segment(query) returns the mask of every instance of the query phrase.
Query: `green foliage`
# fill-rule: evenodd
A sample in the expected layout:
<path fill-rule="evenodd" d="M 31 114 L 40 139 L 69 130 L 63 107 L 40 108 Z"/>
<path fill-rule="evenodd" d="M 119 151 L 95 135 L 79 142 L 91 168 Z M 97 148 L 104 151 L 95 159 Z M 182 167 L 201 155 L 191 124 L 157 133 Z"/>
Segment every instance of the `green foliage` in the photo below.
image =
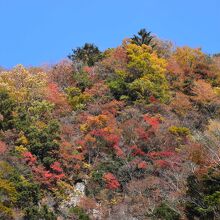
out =
<path fill-rule="evenodd" d="M 52 110 L 54 109 L 54 104 L 51 103 L 45 100 L 40 101 L 36 100 L 37 101 L 34 101 L 28 109 L 28 113 L 31 120 L 33 122 L 40 121 L 38 120 L 46 122 L 51 119 Z"/>
<path fill-rule="evenodd" d="M 128 57 L 127 70 L 125 71 L 116 71 L 116 75 L 114 79 L 110 79 L 109 86 L 115 98 L 120 99 L 124 99 L 126 96 L 131 101 L 145 100 L 148 103 L 151 97 L 158 99 L 162 102 L 166 102 L 169 98 L 168 86 L 165 75 L 166 60 L 157 57 L 156 53 L 151 50 L 151 48 L 144 44 L 142 46 L 138 46 L 134 44 L 128 44 L 126 47 Z"/>
<path fill-rule="evenodd" d="M 216 206 L 220 205 L 220 191 L 217 191 L 215 192 L 211 195 L 205 196 L 204 201 L 210 206 Z"/>
<path fill-rule="evenodd" d="M 69 213 L 70 211 L 70 215 L 72 213 L 76 215 L 77 219 L 82 220 L 89 220 L 90 219 L 88 215 L 87 215 L 83 209 L 77 206 L 75 207 L 70 208 Z"/>
<path fill-rule="evenodd" d="M 85 93 L 82 93 L 80 89 L 76 87 L 68 87 L 66 90 L 66 92 L 68 96 L 67 98 L 69 103 L 72 107 L 75 110 L 84 109 L 87 101 L 91 99 L 90 98 L 89 94 Z"/>
<path fill-rule="evenodd" d="M 87 88 L 89 88 L 92 84 L 91 79 L 89 77 L 88 73 L 85 72 L 81 70 L 78 72 L 73 73 L 73 78 L 76 82 L 76 86 L 79 88 L 80 88 L 81 91 L 83 91 Z"/>
<path fill-rule="evenodd" d="M 20 171 L 14 168 L 7 163 L 5 162 L 0 162 L 0 186 L 1 202 L 1 207 L 4 208 L 9 211 L 11 207 L 15 206 L 20 208 L 23 209 L 27 207 L 30 207 L 34 205 L 37 205 L 39 201 L 41 196 L 40 193 L 40 189 L 38 184 L 34 183 L 32 177 L 29 175 L 26 177 L 20 174 Z"/>
<path fill-rule="evenodd" d="M 40 129 L 35 126 L 30 126 L 30 127 L 26 129 L 25 134 L 29 142 L 27 146 L 27 147 L 30 151 L 32 153 L 37 156 L 37 158 L 41 160 L 43 164 L 47 167 L 51 167 L 50 166 L 58 157 L 59 143 L 58 145 L 59 135 L 59 125 L 57 121 L 53 120 L 52 120 L 44 127 Z"/>
<path fill-rule="evenodd" d="M 148 45 L 152 47 L 155 47 L 156 46 L 152 41 L 154 37 L 151 34 L 151 32 L 147 32 L 146 29 L 141 29 L 138 33 L 138 35 L 134 35 L 132 39 L 131 37 L 132 43 L 133 43 L 139 46 L 144 45 L 142 44 Z"/>
<path fill-rule="evenodd" d="M 7 217 L 11 216 L 13 212 L 12 210 L 14 207 L 18 207 L 22 209 L 24 209 L 27 207 L 31 207 L 38 204 L 40 197 L 40 192 L 39 185 L 33 183 L 33 179 L 28 180 L 28 179 L 23 176 L 21 176 L 19 172 L 7 163 L 5 162 L 0 162 L 0 212 L 0 216 Z"/>
<path fill-rule="evenodd" d="M 48 167 L 56 160 L 59 147 L 58 141 L 59 139 L 59 125 L 57 120 L 52 120 L 52 112 L 54 105 L 44 100 L 40 101 L 33 101 L 28 108 L 24 106 L 17 106 L 16 112 L 13 116 L 13 120 L 14 126 L 17 130 L 24 134 L 26 139 L 27 139 L 27 143 L 23 143 L 19 138 L 16 144 L 25 145 L 25 147 L 35 155 Z M 8 118 L 8 121 L 5 120 L 5 123 L 9 123 L 11 119 L 10 116 L 6 117 L 2 116 L 6 119 Z"/>
<path fill-rule="evenodd" d="M 118 77 L 113 80 L 112 80 L 108 83 L 109 87 L 111 90 L 111 91 L 116 99 L 124 99 L 125 96 L 129 98 L 129 94 L 128 85 L 124 80 L 122 77 Z"/>
<path fill-rule="evenodd" d="M 122 164 L 122 161 L 117 161 L 118 160 L 114 161 L 110 161 L 104 162 L 99 164 L 92 174 L 93 180 L 97 181 L 98 183 L 99 181 L 99 184 L 103 185 L 103 179 L 102 181 L 103 174 L 108 172 L 115 173 L 116 173 Z"/>
<path fill-rule="evenodd" d="M 17 199 L 17 192 L 15 187 L 13 183 L 8 180 L 0 178 L 0 217 L 8 217 L 12 215 L 12 209 L 14 204 L 16 203 Z"/>
<path fill-rule="evenodd" d="M 84 46 L 76 48 L 77 49 L 72 50 L 73 52 L 72 54 L 67 57 L 72 60 L 74 62 L 81 62 L 86 65 L 91 66 L 93 66 L 97 61 L 101 59 L 102 55 L 102 54 L 98 48 L 98 47 L 93 44 L 87 43 L 85 43 Z"/>
<path fill-rule="evenodd" d="M 54 108 L 54 105 L 45 100 L 40 101 L 36 100 L 37 101 L 33 101 L 28 107 L 28 108 L 24 106 L 17 106 L 16 113 L 14 116 L 14 125 L 18 130 L 23 131 L 25 131 L 30 128 L 28 127 L 35 126 L 39 127 L 38 125 L 42 124 L 46 124 L 49 122 L 48 121 L 52 120 L 52 112 Z"/>
<path fill-rule="evenodd" d="M 43 206 L 39 208 L 38 206 L 35 206 L 28 208 L 25 209 L 25 213 L 24 220 L 40 220 L 38 219 L 47 220 L 56 220 L 57 218 L 55 214 L 51 211 L 49 209 L 46 205 Z"/>
<path fill-rule="evenodd" d="M 99 193 L 101 189 L 102 189 L 105 187 L 105 183 L 103 179 L 103 175 L 106 173 L 112 173 L 117 174 L 118 172 L 121 177 L 122 181 L 128 180 L 129 178 L 129 174 L 125 173 L 124 171 L 121 173 L 119 172 L 120 168 L 124 163 L 121 159 L 117 159 L 113 160 L 105 161 L 99 164 L 98 165 L 92 172 L 92 177 L 90 180 L 91 186 L 95 186 L 85 189 L 87 190 L 87 194 L 91 195 L 95 195 Z"/>
<path fill-rule="evenodd" d="M 15 107 L 15 103 L 9 95 L 7 91 L 3 89 L 0 89 L 0 117 L 1 115 L 0 124 L 0 131 L 1 129 L 6 130 L 12 128 L 13 128 L 13 112 Z"/>
<path fill-rule="evenodd" d="M 155 209 L 154 214 L 157 218 L 160 218 L 166 220 L 179 220 L 180 218 L 180 214 L 178 213 L 173 209 L 165 203 L 162 203 L 160 206 Z"/>
<path fill-rule="evenodd" d="M 189 219 L 193 219 L 194 217 L 198 217 L 201 219 L 214 219 L 215 213 L 218 213 L 220 209 L 220 177 L 212 174 L 213 171 L 210 170 L 210 174 L 208 176 L 204 176 L 202 180 L 198 180 L 196 176 L 189 176 L 187 180 L 188 186 L 188 190 L 187 194 L 190 198 L 189 202 L 186 203 L 186 212 L 187 216 Z"/>
<path fill-rule="evenodd" d="M 21 207 L 22 208 L 26 207 L 30 207 L 34 205 L 37 205 L 39 201 L 41 196 L 40 193 L 40 189 L 39 185 L 31 181 L 34 181 L 32 180 L 28 181 L 25 177 L 21 176 L 18 173 L 12 177 L 11 180 L 14 182 L 15 186 L 16 189 L 18 193 L 17 206 Z"/>

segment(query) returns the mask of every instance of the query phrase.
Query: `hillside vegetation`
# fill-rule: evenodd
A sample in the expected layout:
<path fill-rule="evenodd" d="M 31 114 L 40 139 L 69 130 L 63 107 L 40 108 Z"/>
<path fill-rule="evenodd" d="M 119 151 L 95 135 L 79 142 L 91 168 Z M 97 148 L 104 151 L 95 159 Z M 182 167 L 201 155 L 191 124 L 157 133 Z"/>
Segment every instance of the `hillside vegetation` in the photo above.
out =
<path fill-rule="evenodd" d="M 29 68 L 19 65 L 10 70 L 0 69 L 0 219 L 37 220 L 75 219 L 84 220 L 142 220 L 153 219 L 172 220 L 193 219 L 209 220 L 220 219 L 220 58 L 218 54 L 211 56 L 204 53 L 200 48 L 174 47 L 171 42 L 163 41 L 143 29 L 136 35 L 124 40 L 120 46 L 102 51 L 93 44 L 87 43 L 81 47 L 74 49 L 67 59 L 49 67 L 33 67 Z"/>

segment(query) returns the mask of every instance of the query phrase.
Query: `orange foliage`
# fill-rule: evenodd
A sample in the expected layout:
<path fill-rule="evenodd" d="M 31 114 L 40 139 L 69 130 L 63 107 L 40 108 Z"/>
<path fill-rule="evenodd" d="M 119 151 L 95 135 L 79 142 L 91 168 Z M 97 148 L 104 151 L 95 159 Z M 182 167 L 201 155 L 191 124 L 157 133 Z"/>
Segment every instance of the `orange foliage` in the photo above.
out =
<path fill-rule="evenodd" d="M 103 179 L 106 183 L 106 187 L 109 189 L 114 190 L 119 188 L 120 186 L 120 184 L 116 178 L 113 174 L 109 172 L 110 173 L 106 173 L 103 175 Z"/>
<path fill-rule="evenodd" d="M 188 147 L 188 149 L 189 159 L 196 164 L 201 165 L 205 166 L 204 165 L 209 161 L 207 161 L 208 159 L 208 152 L 206 152 L 206 151 L 202 145 L 198 144 L 194 144 Z M 209 162 L 211 162 L 210 160 Z"/>
<path fill-rule="evenodd" d="M 81 130 L 84 130 L 84 136 L 82 140 L 81 141 L 81 145 L 83 145 L 84 149 L 88 150 L 92 148 L 96 148 L 97 146 L 97 139 L 101 139 L 105 144 L 107 146 L 109 146 L 113 148 L 118 156 L 122 156 L 123 155 L 123 151 L 121 150 L 119 146 L 121 130 L 118 127 L 117 122 L 114 115 L 109 112 L 106 111 L 96 116 L 90 115 L 84 115 L 85 124 L 81 125 Z"/>
<path fill-rule="evenodd" d="M 61 168 L 61 164 L 58 162 L 57 161 L 50 165 L 50 171 L 45 169 L 45 167 L 37 164 L 37 158 L 30 152 L 24 152 L 23 155 L 25 162 L 30 166 L 32 171 L 35 175 L 34 176 L 36 180 L 40 182 L 40 183 L 49 187 L 53 184 L 57 182 L 59 180 L 64 178 L 65 176 L 64 172 L 63 174 L 63 169 Z"/>
<path fill-rule="evenodd" d="M 155 117 L 150 117 L 150 116 L 146 114 L 145 116 L 144 114 L 144 121 L 145 121 L 150 125 L 152 125 L 150 126 L 154 129 L 157 129 L 160 123 L 159 124 L 159 119 Z"/>
<path fill-rule="evenodd" d="M 91 88 L 87 88 L 86 87 L 85 92 L 89 94 L 89 96 L 95 97 L 96 98 L 100 97 L 100 98 L 104 95 L 109 92 L 109 89 L 107 85 L 103 83 L 105 82 L 103 81 L 100 81 L 96 82 Z"/>
<path fill-rule="evenodd" d="M 113 68 L 115 70 L 124 70 L 126 66 L 126 64 L 128 60 L 128 58 L 126 50 L 122 47 L 117 47 L 116 49 L 110 50 L 105 53 L 107 53 L 106 57 L 102 62 L 107 69 L 111 69 Z"/>
<path fill-rule="evenodd" d="M 215 56 L 214 55 L 213 60 L 218 69 L 220 70 L 220 56 Z"/>
<path fill-rule="evenodd" d="M 28 165 L 32 166 L 36 163 L 37 159 L 36 156 L 35 156 L 30 152 L 24 152 L 23 155 L 25 161 Z"/>
<path fill-rule="evenodd" d="M 51 170 L 51 171 L 45 169 L 42 165 L 34 166 L 32 167 L 32 171 L 33 171 L 35 175 L 34 174 L 35 179 L 41 183 L 42 184 L 46 186 L 51 187 L 53 183 L 54 184 L 59 180 L 63 179 L 65 176 L 64 172 L 63 174 L 63 170 L 60 166 L 60 164 L 59 162 L 55 162 L 50 166 Z"/>
<path fill-rule="evenodd" d="M 175 76 L 181 76 L 184 72 L 180 66 L 177 61 L 174 57 L 173 57 L 169 59 L 168 62 L 167 68 L 168 72 L 174 75 Z"/>
<path fill-rule="evenodd" d="M 204 52 L 203 54 L 200 48 L 193 49 L 189 47 L 185 46 L 186 47 L 177 48 L 174 54 L 174 57 L 186 75 L 187 74 L 192 74 L 195 70 L 198 64 L 203 63 L 205 62 L 206 58 Z"/>
<path fill-rule="evenodd" d="M 60 167 L 60 163 L 59 162 L 55 162 L 50 166 L 53 171 L 59 173 L 63 172 L 62 168 Z"/>
<path fill-rule="evenodd" d="M 191 108 L 192 110 L 192 103 L 190 101 L 188 96 L 180 92 L 177 92 L 175 97 L 172 101 L 170 105 L 170 106 L 174 112 L 175 111 L 177 114 L 181 115 L 185 115 Z"/>
<path fill-rule="evenodd" d="M 117 144 L 112 147 L 115 149 L 116 154 L 118 157 L 122 157 L 123 158 L 125 156 L 123 151 Z"/>
<path fill-rule="evenodd" d="M 6 149 L 6 144 L 4 142 L 0 141 L 0 155 L 4 154 L 7 148 Z"/>
<path fill-rule="evenodd" d="M 197 80 L 195 83 L 194 87 L 192 91 L 192 92 L 196 95 L 191 98 L 194 100 L 194 101 L 206 104 L 211 103 L 219 102 L 219 101 L 216 94 L 215 94 L 213 89 L 211 85 L 203 80 Z"/>
<path fill-rule="evenodd" d="M 138 168 L 141 169 L 146 169 L 147 167 L 147 162 L 143 161 L 142 160 L 139 164 L 138 162 Z"/>
<path fill-rule="evenodd" d="M 68 103 L 64 94 L 63 94 L 59 91 L 58 86 L 56 83 L 49 83 L 47 89 L 46 96 L 47 100 L 53 103 L 58 110 L 59 113 L 66 112 L 72 111 L 71 110 L 71 108 Z"/>
<path fill-rule="evenodd" d="M 175 155 L 174 152 L 166 151 L 161 151 L 157 152 L 151 151 L 153 152 L 150 152 L 146 155 L 149 156 L 150 158 L 163 157 L 170 157 Z"/>
<path fill-rule="evenodd" d="M 159 159 L 161 160 L 156 160 L 154 161 L 154 165 L 158 168 L 163 169 L 164 168 L 168 168 L 170 165 L 171 164 L 167 161 L 163 160 Z"/>
<path fill-rule="evenodd" d="M 115 116 L 120 109 L 124 106 L 124 102 L 115 100 L 113 100 L 107 103 L 102 106 L 103 112 L 104 113 L 106 113 L 107 115 L 108 112 Z"/>
<path fill-rule="evenodd" d="M 95 200 L 91 198 L 87 197 L 84 197 L 80 199 L 80 201 L 79 206 L 84 209 L 86 210 L 91 209 L 91 210 L 97 208 L 97 204 Z"/>

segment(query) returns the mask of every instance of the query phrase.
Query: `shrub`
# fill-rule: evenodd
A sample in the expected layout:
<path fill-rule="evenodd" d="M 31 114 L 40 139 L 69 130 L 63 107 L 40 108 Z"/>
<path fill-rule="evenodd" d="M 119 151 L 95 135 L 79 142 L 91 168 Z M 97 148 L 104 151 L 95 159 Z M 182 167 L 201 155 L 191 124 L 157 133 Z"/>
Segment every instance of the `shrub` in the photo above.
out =
<path fill-rule="evenodd" d="M 72 214 L 72 213 L 76 215 L 77 219 L 82 220 L 89 220 L 90 219 L 88 215 L 87 215 L 83 209 L 77 206 L 75 207 L 70 208 L 69 213 Z"/>
<path fill-rule="evenodd" d="M 189 129 L 185 127 L 180 127 L 172 126 L 169 128 L 169 132 L 175 135 L 180 136 L 186 136 L 190 134 L 190 130 Z"/>
<path fill-rule="evenodd" d="M 51 211 L 49 209 L 46 205 L 43 206 L 39 208 L 38 206 L 33 206 L 25 209 L 25 211 L 24 220 L 37 220 L 41 219 L 48 220 L 56 220 L 57 218 L 55 214 Z"/>
<path fill-rule="evenodd" d="M 154 210 L 154 215 L 158 218 L 160 218 L 166 220 L 179 220 L 180 218 L 180 214 L 176 212 L 176 211 L 166 204 L 164 203 L 161 204 L 161 205 Z"/>
<path fill-rule="evenodd" d="M 84 108 L 86 104 L 86 102 L 90 100 L 90 95 L 87 93 L 86 92 L 82 93 L 80 89 L 76 87 L 68 87 L 66 90 L 67 96 L 68 96 L 67 98 L 70 105 L 71 105 L 74 110 L 83 109 L 84 109 Z"/>

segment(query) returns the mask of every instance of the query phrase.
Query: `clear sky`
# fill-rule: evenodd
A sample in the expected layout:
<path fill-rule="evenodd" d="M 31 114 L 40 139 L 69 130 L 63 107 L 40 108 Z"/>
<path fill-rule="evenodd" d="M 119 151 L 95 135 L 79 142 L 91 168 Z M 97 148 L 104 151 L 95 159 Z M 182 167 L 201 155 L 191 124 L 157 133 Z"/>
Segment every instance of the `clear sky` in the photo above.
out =
<path fill-rule="evenodd" d="M 103 50 L 110 47 L 114 47 L 120 44 L 123 38 L 131 36 L 141 28 L 146 28 L 156 34 L 161 38 L 173 41 L 177 45 L 188 45 L 192 47 L 202 47 L 204 51 L 210 54 L 220 52 L 220 0 L 0 0 L 0 65 L 9 68 L 17 64 L 32 65 L 39 65 L 47 63 L 54 63 L 64 58 L 71 52 L 71 48 L 83 45 L 86 42 L 94 43 Z"/>

